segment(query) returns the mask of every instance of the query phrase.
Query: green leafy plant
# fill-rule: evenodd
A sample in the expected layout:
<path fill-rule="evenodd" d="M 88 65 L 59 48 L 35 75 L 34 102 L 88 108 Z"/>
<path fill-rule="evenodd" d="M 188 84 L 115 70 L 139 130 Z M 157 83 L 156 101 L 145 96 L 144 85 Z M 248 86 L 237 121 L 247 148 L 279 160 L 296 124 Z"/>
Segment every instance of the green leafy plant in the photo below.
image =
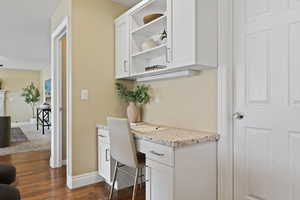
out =
<path fill-rule="evenodd" d="M 25 89 L 24 87 L 21 96 L 24 97 L 24 101 L 31 106 L 32 110 L 32 115 L 34 119 L 35 117 L 35 108 L 37 104 L 40 100 L 40 92 L 38 88 L 31 82 Z"/>
<path fill-rule="evenodd" d="M 127 102 L 132 102 L 141 104 L 145 104 L 149 103 L 150 99 L 149 91 L 149 87 L 148 87 L 144 85 L 140 85 L 136 86 L 133 90 L 129 90 L 127 87 L 120 83 L 116 83 L 116 89 L 118 96 L 119 96 Z"/>

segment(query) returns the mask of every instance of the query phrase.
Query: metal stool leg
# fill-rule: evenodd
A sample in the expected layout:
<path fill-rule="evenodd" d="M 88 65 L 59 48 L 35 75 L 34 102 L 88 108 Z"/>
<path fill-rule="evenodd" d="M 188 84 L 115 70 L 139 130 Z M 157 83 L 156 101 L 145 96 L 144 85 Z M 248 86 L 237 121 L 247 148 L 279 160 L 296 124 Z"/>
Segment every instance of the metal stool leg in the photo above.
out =
<path fill-rule="evenodd" d="M 114 188 L 117 176 L 118 170 L 118 164 L 120 163 L 116 162 L 114 173 L 113 178 L 113 180 L 110 191 L 109 200 L 112 200 Z"/>
<path fill-rule="evenodd" d="M 140 171 L 139 175 L 140 179 L 140 191 L 142 189 L 143 177 L 143 168 L 141 168 Z"/>
<path fill-rule="evenodd" d="M 141 169 L 137 168 L 136 171 L 135 179 L 134 184 L 133 193 L 132 200 L 135 200 L 137 188 L 138 181 L 139 171 Z"/>

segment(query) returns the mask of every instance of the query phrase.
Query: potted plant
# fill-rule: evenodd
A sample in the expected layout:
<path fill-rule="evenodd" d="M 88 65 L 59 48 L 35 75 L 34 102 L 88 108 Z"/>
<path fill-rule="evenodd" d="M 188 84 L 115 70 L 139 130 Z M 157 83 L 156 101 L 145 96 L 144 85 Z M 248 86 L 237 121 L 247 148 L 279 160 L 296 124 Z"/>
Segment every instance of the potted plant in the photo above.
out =
<path fill-rule="evenodd" d="M 133 90 L 130 90 L 122 84 L 120 83 L 116 83 L 116 86 L 117 94 L 128 103 L 127 112 L 128 119 L 130 123 L 134 123 L 141 122 L 141 107 L 145 104 L 149 103 L 150 99 L 149 91 L 149 87 L 148 87 L 144 85 L 140 85 L 136 86 Z"/>
<path fill-rule="evenodd" d="M 32 110 L 32 117 L 31 122 L 35 122 L 35 109 L 37 105 L 37 104 L 40 100 L 40 92 L 38 88 L 31 82 L 25 89 L 24 87 L 21 96 L 25 97 L 24 98 L 25 103 L 30 105 Z"/>

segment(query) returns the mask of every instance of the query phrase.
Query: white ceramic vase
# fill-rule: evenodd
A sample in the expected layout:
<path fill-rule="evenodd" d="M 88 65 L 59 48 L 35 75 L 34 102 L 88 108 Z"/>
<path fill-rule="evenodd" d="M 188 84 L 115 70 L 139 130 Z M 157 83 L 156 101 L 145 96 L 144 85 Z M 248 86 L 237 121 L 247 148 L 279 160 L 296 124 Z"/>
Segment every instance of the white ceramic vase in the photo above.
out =
<path fill-rule="evenodd" d="M 127 108 L 127 113 L 128 121 L 131 123 L 135 123 L 140 122 L 141 118 L 140 115 L 141 117 L 140 107 L 135 104 L 137 103 L 133 102 L 129 102 L 129 104 Z"/>

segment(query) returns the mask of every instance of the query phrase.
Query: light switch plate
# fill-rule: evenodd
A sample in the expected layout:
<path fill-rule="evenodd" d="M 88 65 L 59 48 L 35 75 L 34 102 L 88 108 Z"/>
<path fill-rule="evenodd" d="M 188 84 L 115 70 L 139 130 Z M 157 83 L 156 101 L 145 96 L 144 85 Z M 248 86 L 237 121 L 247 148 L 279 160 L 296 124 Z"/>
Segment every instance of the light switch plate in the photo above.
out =
<path fill-rule="evenodd" d="M 88 100 L 89 96 L 89 92 L 88 89 L 82 89 L 81 92 L 81 100 Z"/>

